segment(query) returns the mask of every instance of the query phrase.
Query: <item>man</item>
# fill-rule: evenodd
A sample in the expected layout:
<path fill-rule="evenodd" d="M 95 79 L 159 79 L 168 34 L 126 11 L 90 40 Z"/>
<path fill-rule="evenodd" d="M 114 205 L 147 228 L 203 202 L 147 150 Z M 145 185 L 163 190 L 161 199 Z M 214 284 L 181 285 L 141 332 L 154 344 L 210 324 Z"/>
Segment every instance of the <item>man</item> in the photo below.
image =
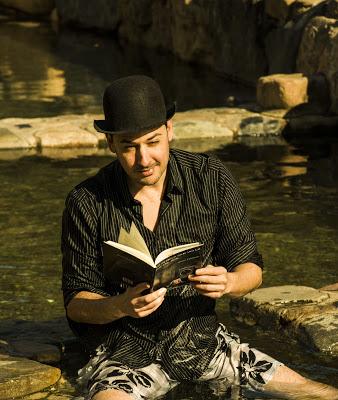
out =
<path fill-rule="evenodd" d="M 246 208 L 238 188 L 231 175 L 221 162 L 211 157 L 168 149 L 173 136 L 172 118 L 176 108 L 166 108 L 161 90 L 155 81 L 146 76 L 130 76 L 114 81 L 105 91 L 103 101 L 105 120 L 94 122 L 95 129 L 106 134 L 109 147 L 118 158 L 94 176 L 79 185 L 68 195 L 63 218 L 62 250 L 63 254 L 63 286 L 67 315 L 72 326 L 94 351 L 88 363 L 80 372 L 80 382 L 87 386 L 87 399 L 150 399 L 162 396 L 181 381 L 208 381 L 216 393 L 218 386 L 241 385 L 299 398 L 308 392 L 314 398 L 338 398 L 338 391 L 327 386 L 307 380 L 272 358 L 239 342 L 238 337 L 219 324 L 214 310 L 215 300 L 223 296 L 237 297 L 242 296 L 258 287 L 262 279 L 262 263 L 246 213 Z M 203 252 L 204 266 L 189 278 L 190 284 L 164 288 L 148 293 L 149 285 L 145 282 L 124 291 L 121 287 L 109 285 L 102 272 L 102 243 L 106 240 L 117 241 L 121 227 L 129 231 L 132 221 L 137 226 L 153 256 L 171 246 L 198 241 L 204 243 Z"/>

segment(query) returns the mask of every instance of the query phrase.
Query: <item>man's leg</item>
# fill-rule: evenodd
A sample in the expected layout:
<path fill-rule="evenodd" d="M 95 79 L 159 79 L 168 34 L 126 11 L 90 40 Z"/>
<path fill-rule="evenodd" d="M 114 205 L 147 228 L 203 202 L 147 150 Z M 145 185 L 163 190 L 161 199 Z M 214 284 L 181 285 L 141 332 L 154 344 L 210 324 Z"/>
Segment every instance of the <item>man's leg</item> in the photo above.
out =
<path fill-rule="evenodd" d="M 218 344 L 214 357 L 206 371 L 199 379 L 199 381 L 209 381 L 210 388 L 218 395 L 224 393 L 224 390 L 231 385 L 240 386 L 253 390 L 270 394 L 275 398 L 301 400 L 338 400 L 338 390 L 330 386 L 307 379 L 271 357 L 251 347 L 246 343 L 241 343 L 237 335 L 227 331 L 221 323 L 216 335 Z"/>
<path fill-rule="evenodd" d="M 338 390 L 330 386 L 314 381 L 307 379 L 291 369 L 283 365 L 276 370 L 276 371 L 271 379 L 264 387 L 264 391 L 285 399 L 318 400 L 316 399 L 327 400 L 338 400 Z"/>
<path fill-rule="evenodd" d="M 97 393 L 97 394 L 92 397 L 92 400 L 133 400 L 133 398 L 126 393 L 122 391 L 113 389 L 109 389 Z"/>

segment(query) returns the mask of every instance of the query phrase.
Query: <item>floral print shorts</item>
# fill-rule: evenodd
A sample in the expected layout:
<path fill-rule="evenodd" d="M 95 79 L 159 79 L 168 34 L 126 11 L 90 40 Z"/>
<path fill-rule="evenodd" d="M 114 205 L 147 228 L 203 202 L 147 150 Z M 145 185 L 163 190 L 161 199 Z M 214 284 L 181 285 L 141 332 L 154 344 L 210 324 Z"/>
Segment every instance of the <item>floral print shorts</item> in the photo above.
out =
<path fill-rule="evenodd" d="M 223 324 L 219 324 L 216 335 L 218 343 L 214 356 L 206 370 L 196 382 L 207 382 L 215 395 L 223 394 L 230 386 L 241 386 L 260 391 L 272 377 L 279 366 L 284 364 L 255 349 L 249 347 L 247 343 L 241 343 L 237 335 L 227 331 Z M 86 393 L 86 400 L 90 400 L 94 395 L 101 391 L 111 389 L 121 390 L 127 393 L 134 399 L 155 399 L 161 397 L 180 383 L 170 378 L 160 364 L 155 363 L 139 369 L 131 369 L 127 366 L 107 358 L 108 349 L 102 344 L 85 367 L 79 371 L 78 383 L 84 386 Z"/>

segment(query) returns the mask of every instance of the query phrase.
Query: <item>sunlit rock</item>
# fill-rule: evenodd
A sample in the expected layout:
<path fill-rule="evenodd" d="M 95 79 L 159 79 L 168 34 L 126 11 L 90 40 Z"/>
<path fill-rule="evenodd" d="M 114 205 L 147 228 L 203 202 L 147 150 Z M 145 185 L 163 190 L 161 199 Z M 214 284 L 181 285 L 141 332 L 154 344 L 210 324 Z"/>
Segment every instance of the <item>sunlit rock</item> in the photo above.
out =
<path fill-rule="evenodd" d="M 289 285 L 287 286 L 282 286 L 259 289 L 252 293 L 247 295 L 242 298 L 231 301 L 231 310 L 236 319 L 250 325 L 260 325 L 268 329 L 281 331 L 287 335 L 294 337 L 314 350 L 338 356 L 338 311 L 336 306 L 338 299 L 338 293 L 319 290 L 310 287 Z"/>
<path fill-rule="evenodd" d="M 277 108 L 288 109 L 303 103 L 307 102 L 307 97 L 308 79 L 301 74 L 276 74 L 259 78 L 257 86 L 257 102 L 265 109 L 270 109 Z"/>
<path fill-rule="evenodd" d="M 56 383 L 59 379 L 61 375 L 61 371 L 57 368 L 38 363 L 38 362 L 23 358 L 13 357 L 2 355 L 0 358 L 0 398 L 5 399 L 21 397 L 44 389 Z"/>

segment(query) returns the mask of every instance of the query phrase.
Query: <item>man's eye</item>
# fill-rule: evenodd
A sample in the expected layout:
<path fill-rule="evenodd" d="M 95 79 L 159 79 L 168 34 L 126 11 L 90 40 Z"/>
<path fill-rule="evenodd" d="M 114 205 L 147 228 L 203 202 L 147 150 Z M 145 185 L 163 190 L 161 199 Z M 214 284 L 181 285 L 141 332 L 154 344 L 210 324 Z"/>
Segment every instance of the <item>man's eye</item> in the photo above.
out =
<path fill-rule="evenodd" d="M 148 143 L 153 145 L 154 144 L 160 143 L 159 142 L 159 140 L 156 140 L 152 141 L 148 142 Z"/>

